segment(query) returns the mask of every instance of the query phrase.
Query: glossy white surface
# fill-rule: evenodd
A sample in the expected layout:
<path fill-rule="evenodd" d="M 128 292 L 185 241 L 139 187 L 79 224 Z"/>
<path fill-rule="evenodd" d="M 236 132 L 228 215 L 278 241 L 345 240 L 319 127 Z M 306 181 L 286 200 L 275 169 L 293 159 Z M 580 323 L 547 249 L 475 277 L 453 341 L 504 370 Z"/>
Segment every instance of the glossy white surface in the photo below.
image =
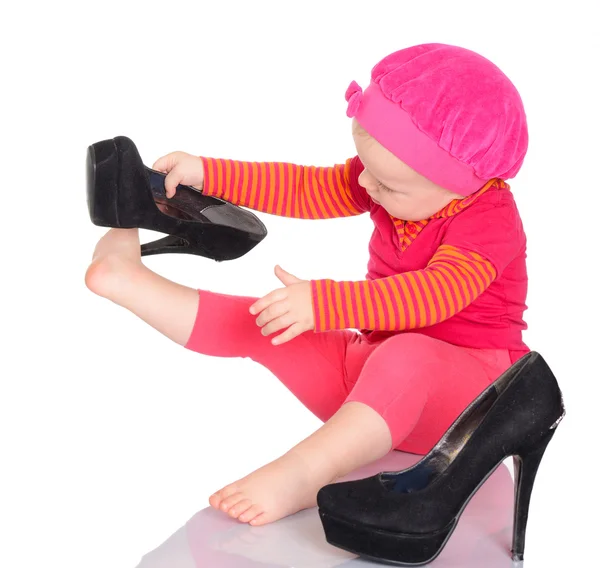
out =
<path fill-rule="evenodd" d="M 160 546 L 144 555 L 137 568 L 294 568 L 320 568 L 378 566 L 383 564 L 366 560 L 329 544 L 326 540 L 316 508 L 304 510 L 274 523 L 260 527 L 253 527 L 230 518 L 226 515 L 209 507 L 198 512 Z M 511 461 L 501 464 L 469 502 L 462 515 L 459 524 L 441 553 L 433 563 L 437 568 L 462 567 L 504 568 L 515 565 L 509 556 L 512 533 L 513 481 L 507 465 Z M 382 471 L 398 471 L 415 463 L 420 457 L 399 452 L 392 452 L 380 460 L 349 475 L 342 480 L 366 477 Z"/>

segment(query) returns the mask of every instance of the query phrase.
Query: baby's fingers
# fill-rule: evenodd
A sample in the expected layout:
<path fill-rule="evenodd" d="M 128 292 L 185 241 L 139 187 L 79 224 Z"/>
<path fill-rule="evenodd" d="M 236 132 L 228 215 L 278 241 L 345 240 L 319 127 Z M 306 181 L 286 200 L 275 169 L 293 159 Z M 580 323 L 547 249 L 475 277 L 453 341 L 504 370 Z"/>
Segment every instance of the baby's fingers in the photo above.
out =
<path fill-rule="evenodd" d="M 177 186 L 181 183 L 184 176 L 176 166 L 170 171 L 165 178 L 164 184 L 167 197 L 171 198 L 175 195 Z"/>
<path fill-rule="evenodd" d="M 306 327 L 300 323 L 296 322 L 285 330 L 285 331 L 274 338 L 270 341 L 274 345 L 279 345 L 287 342 L 307 331 Z"/>
<path fill-rule="evenodd" d="M 261 312 L 256 319 L 256 324 L 261 327 L 265 326 L 277 318 L 289 313 L 289 304 L 285 301 L 277 301 L 279 302 L 274 302 L 263 310 Z M 290 325 L 291 321 L 286 325 Z"/>
<path fill-rule="evenodd" d="M 283 300 L 287 298 L 287 293 L 285 288 L 281 288 L 273 291 L 269 293 L 265 296 L 261 298 L 251 305 L 249 309 L 250 313 L 254 315 L 261 312 L 270 305 L 275 302 Z"/>
<path fill-rule="evenodd" d="M 170 153 L 162 157 L 155 161 L 152 167 L 153 170 L 162 172 L 163 173 L 167 173 L 173 168 L 176 163 L 174 153 Z"/>

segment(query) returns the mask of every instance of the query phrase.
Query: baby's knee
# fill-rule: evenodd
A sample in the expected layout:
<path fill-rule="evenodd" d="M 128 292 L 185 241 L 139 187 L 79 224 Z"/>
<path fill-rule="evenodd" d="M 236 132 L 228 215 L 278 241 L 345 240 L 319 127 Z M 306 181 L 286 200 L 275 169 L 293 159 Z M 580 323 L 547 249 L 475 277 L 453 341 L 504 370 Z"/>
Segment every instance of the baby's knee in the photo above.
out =
<path fill-rule="evenodd" d="M 416 388 L 428 391 L 427 383 L 430 377 L 440 373 L 440 366 L 444 367 L 448 358 L 445 353 L 440 341 L 431 338 L 417 333 L 397 334 L 386 340 L 370 355 L 362 369 L 359 378 L 361 383 L 378 389 L 395 391 Z"/>
<path fill-rule="evenodd" d="M 401 360 L 406 361 L 423 360 L 424 356 L 430 357 L 439 352 L 441 342 L 420 333 L 402 333 L 393 336 L 384 341 L 372 355 L 384 358 L 391 358 L 395 361 Z"/>

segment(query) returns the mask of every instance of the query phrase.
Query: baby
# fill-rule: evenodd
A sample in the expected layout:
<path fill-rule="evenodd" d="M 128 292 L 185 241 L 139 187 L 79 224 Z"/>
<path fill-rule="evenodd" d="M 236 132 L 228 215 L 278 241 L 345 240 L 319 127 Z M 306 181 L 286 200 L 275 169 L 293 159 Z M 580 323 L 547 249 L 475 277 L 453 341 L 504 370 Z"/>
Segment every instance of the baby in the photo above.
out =
<path fill-rule="evenodd" d="M 515 201 L 506 180 L 518 174 L 528 147 L 527 120 L 519 93 L 503 72 L 486 58 L 462 47 L 430 43 L 406 48 L 386 56 L 372 69 L 371 82 L 365 92 L 353 81 L 345 94 L 357 155 L 331 167 L 300 166 L 288 163 L 259 163 L 199 157 L 182 152 L 173 152 L 156 161 L 153 168 L 166 173 L 166 193 L 171 199 L 179 182 L 253 210 L 294 218 L 323 219 L 369 213 L 374 224 L 365 281 L 302 280 L 277 266 L 274 271 L 283 286 L 258 299 L 187 288 L 155 274 L 141 263 L 138 229 L 112 229 L 98 242 L 85 282 L 93 292 L 126 308 L 182 347 L 207 355 L 222 357 L 249 357 L 270 370 L 324 425 L 276 460 L 209 496 L 210 506 L 257 527 L 315 505 L 317 490 L 395 449 L 422 455 L 429 451 L 468 404 L 529 349 L 522 340 L 527 289 L 526 240 Z"/>

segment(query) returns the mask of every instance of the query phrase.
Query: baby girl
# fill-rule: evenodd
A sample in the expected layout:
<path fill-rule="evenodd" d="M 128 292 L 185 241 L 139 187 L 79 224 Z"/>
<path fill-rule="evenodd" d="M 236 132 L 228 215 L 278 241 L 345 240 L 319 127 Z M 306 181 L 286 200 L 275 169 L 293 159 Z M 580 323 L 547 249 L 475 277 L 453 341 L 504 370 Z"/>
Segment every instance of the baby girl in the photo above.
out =
<path fill-rule="evenodd" d="M 304 280 L 276 266 L 275 273 L 283 285 L 261 298 L 228 295 L 186 287 L 163 278 L 142 265 L 138 229 L 112 229 L 98 242 L 85 282 L 91 290 L 132 312 L 171 340 L 198 353 L 220 357 L 248 357 L 270 370 L 324 425 L 279 458 L 209 496 L 210 505 L 243 522 L 261 526 L 316 504 L 318 489 L 394 450 L 426 455 L 462 411 L 485 388 L 530 349 L 522 341 L 527 284 L 525 234 L 508 180 L 520 170 L 528 145 L 526 115 L 517 89 L 500 69 L 478 53 L 456 46 L 432 43 L 409 47 L 389 54 L 373 67 L 369 86 L 364 91 L 353 81 L 345 94 L 357 154 L 331 167 L 302 166 L 288 163 L 234 161 L 175 152 L 158 159 L 152 168 L 166 173 L 165 188 L 170 199 L 180 182 L 243 207 L 292 218 L 321 219 L 369 214 L 374 225 L 365 280 L 355 282 L 326 279 Z"/>

